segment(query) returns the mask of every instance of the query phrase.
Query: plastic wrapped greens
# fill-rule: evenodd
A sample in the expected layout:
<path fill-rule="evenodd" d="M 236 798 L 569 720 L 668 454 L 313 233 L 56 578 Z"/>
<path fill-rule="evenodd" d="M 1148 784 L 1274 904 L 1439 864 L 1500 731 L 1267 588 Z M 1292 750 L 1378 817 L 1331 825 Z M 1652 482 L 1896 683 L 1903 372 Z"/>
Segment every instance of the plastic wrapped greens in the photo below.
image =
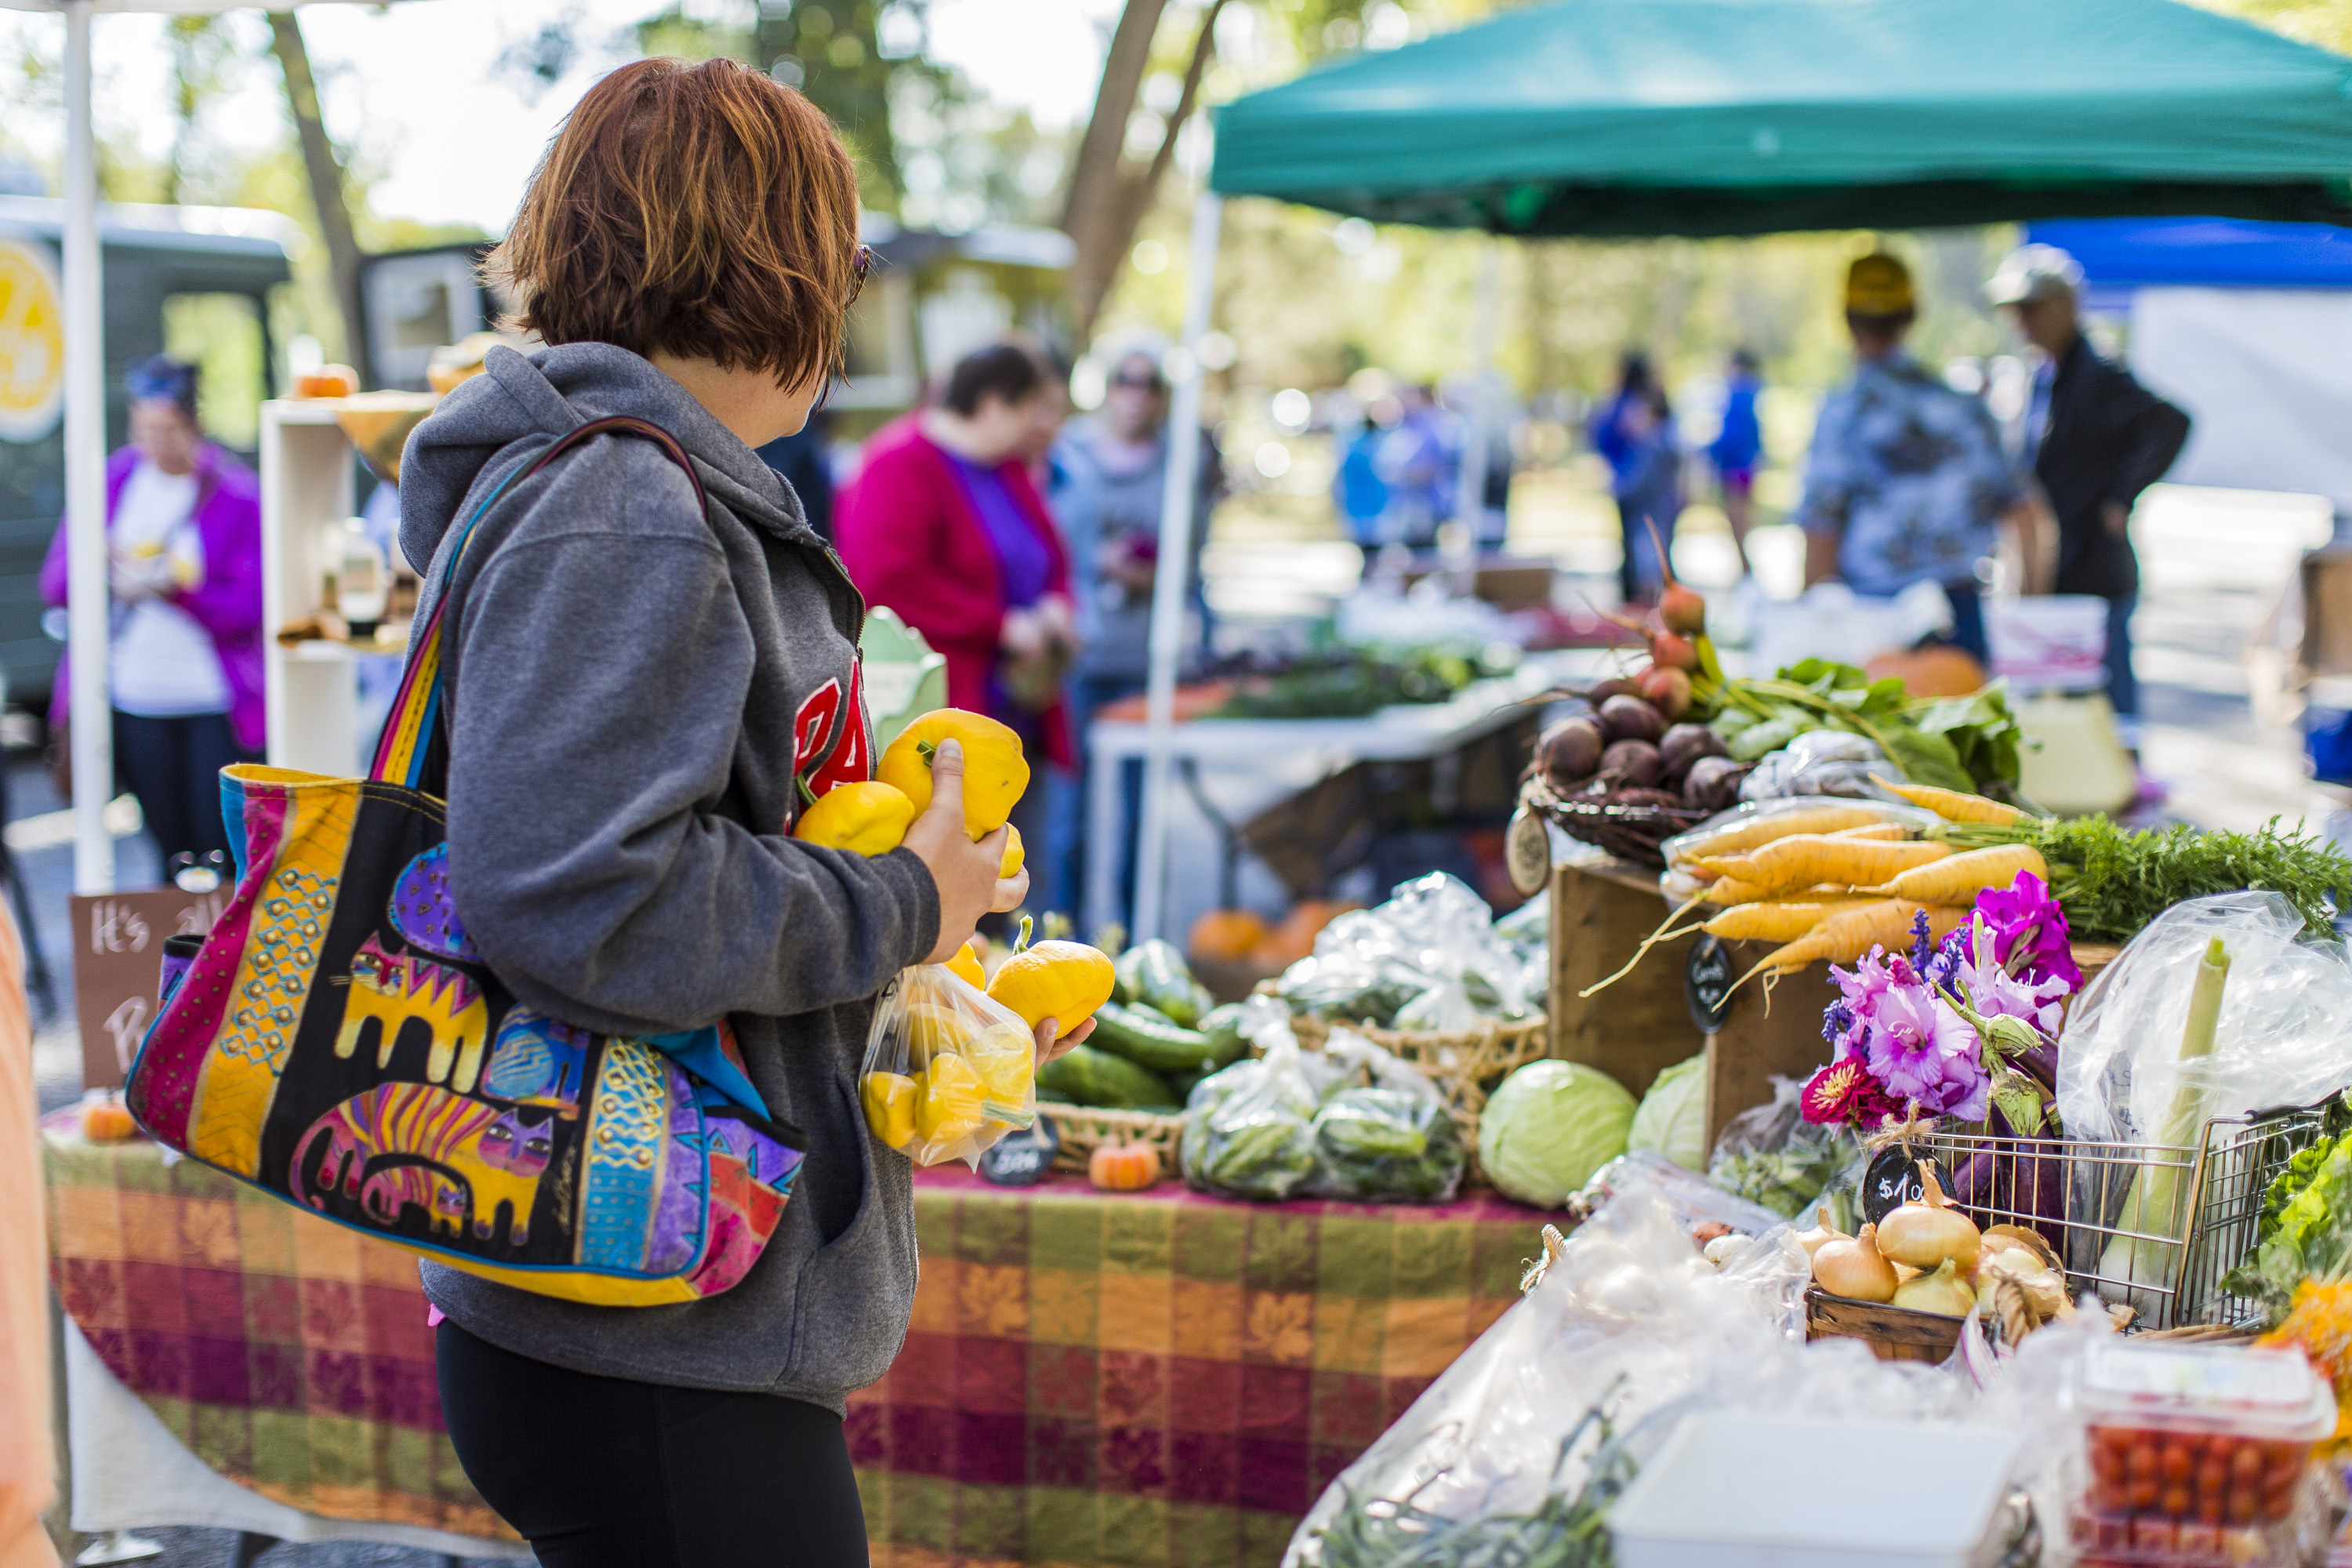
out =
<path fill-rule="evenodd" d="M 1418 1030 L 1447 1031 L 1473 1028 L 1487 1018 L 1522 1018 L 1528 1011 L 1528 962 L 1496 929 L 1486 903 L 1464 883 L 1442 872 L 1399 884 L 1389 901 L 1374 909 L 1339 915 L 1317 937 L 1314 955 L 1292 966 L 1278 984 L 1279 994 L 1295 1010 L 1327 1019 Z"/>

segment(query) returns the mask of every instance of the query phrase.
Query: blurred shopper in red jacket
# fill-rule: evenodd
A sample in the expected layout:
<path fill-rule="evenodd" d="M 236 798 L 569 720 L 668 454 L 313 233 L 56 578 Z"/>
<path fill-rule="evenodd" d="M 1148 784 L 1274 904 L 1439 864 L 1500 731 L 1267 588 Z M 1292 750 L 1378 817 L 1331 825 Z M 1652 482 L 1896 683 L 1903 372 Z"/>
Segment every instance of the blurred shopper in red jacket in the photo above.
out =
<path fill-rule="evenodd" d="M 837 548 L 855 582 L 872 605 L 889 606 L 946 657 L 950 705 L 991 714 L 1017 730 L 1031 754 L 1066 768 L 1071 755 L 1060 690 L 1076 647 L 1066 554 L 1057 530 L 1025 467 L 1024 454 L 1050 439 L 1062 405 L 1033 353 L 1013 343 L 995 343 L 958 362 L 936 404 L 881 428 L 868 442 L 857 478 L 840 497 L 835 521 Z M 1033 787 L 1024 807 L 1042 809 L 1046 791 Z M 1043 844 L 1015 813 L 1014 823 L 1041 852 Z"/>

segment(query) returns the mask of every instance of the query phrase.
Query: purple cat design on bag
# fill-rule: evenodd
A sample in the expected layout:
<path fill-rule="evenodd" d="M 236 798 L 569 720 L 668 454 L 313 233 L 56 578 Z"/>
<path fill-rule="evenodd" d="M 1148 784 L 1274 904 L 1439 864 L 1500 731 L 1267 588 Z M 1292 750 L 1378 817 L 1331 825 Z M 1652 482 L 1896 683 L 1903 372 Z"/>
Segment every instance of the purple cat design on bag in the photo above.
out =
<path fill-rule="evenodd" d="M 458 1234 L 469 1221 L 477 1237 L 491 1237 L 500 1204 L 509 1205 L 508 1240 L 512 1247 L 523 1245 L 539 1181 L 550 1163 L 551 1116 L 525 1122 L 518 1112 L 422 1084 L 398 1083 L 381 1085 L 331 1110 L 314 1122 L 297 1147 L 292 1170 L 298 1194 L 315 1209 L 324 1210 L 326 1198 L 340 1185 L 376 1224 L 394 1227 L 409 1206 L 425 1211 L 435 1230 Z M 313 1183 L 304 1180 L 310 1150 L 323 1138 L 324 1149 Z"/>

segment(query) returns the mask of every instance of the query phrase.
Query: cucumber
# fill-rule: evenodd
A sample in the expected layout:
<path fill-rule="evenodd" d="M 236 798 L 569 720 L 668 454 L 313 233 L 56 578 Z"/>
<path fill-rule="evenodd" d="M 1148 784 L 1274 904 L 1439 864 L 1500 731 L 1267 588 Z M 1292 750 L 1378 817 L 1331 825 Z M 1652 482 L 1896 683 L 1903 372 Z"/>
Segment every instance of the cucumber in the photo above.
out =
<path fill-rule="evenodd" d="M 1210 1061 L 1215 1047 L 1209 1036 L 1160 1020 L 1141 1007 L 1108 1003 L 1095 1012 L 1096 1029 L 1090 1039 L 1097 1048 L 1116 1055 L 1157 1073 L 1198 1071 Z"/>
<path fill-rule="evenodd" d="M 1170 1085 L 1157 1074 L 1109 1052 L 1081 1044 L 1037 1070 L 1036 1082 L 1041 1095 L 1050 1093 L 1077 1104 L 1105 1109 L 1174 1110 L 1180 1105 Z"/>
<path fill-rule="evenodd" d="M 1189 1027 L 1197 1023 L 1202 1014 L 1201 991 L 1178 949 L 1163 939 L 1154 939 L 1130 949 L 1118 960 L 1114 969 L 1121 1002 L 1148 1004 L 1181 1026 Z"/>
<path fill-rule="evenodd" d="M 1200 1027 L 1212 1043 L 1209 1071 L 1231 1065 L 1247 1054 L 1249 1044 L 1240 1029 L 1244 1008 L 1242 1004 L 1234 1003 L 1216 1007 L 1202 1017 Z"/>

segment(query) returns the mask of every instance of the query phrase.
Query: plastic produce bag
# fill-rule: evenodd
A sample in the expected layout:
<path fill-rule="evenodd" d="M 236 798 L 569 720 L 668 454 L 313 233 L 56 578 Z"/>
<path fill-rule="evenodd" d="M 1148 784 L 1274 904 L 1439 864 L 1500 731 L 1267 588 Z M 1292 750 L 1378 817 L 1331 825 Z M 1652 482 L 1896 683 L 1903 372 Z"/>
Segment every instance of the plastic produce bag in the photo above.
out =
<path fill-rule="evenodd" d="M 1920 831 L 1941 821 L 1934 813 L 1890 799 L 1870 799 L 1825 801 L 1815 798 L 1788 798 L 1749 802 L 1718 814 L 1685 833 L 1664 840 L 1660 848 L 1673 879 L 1676 868 L 1688 867 L 1702 858 L 1722 854 L 1747 837 L 1747 830 L 1759 822 L 1819 811 L 1824 805 L 1843 807 L 1874 820 L 1899 822 Z M 1662 883 L 1669 899 L 1678 903 L 1703 884 L 1692 879 L 1678 898 L 1675 885 Z"/>
<path fill-rule="evenodd" d="M 1213 1074 L 1193 1087 L 1185 1111 L 1181 1150 L 1187 1184 L 1197 1189 L 1267 1201 L 1280 1201 L 1295 1194 L 1317 1171 L 1314 1123 L 1325 1088 L 1333 1086 L 1332 1072 L 1319 1064 L 1312 1071 L 1279 1004 L 1255 996 L 1245 1007 L 1242 1032 L 1264 1053 Z"/>
<path fill-rule="evenodd" d="M 1801 1082 L 1775 1077 L 1773 1102 L 1740 1112 L 1724 1126 L 1707 1160 L 1707 1176 L 1717 1186 L 1790 1219 L 1803 1212 L 1854 1163 L 1862 1149 L 1850 1130 L 1809 1122 L 1801 1119 Z"/>
<path fill-rule="evenodd" d="M 1318 1166 L 1308 1191 L 1314 1195 L 1362 1202 L 1444 1203 L 1454 1197 L 1467 1160 L 1467 1148 L 1443 1097 L 1423 1074 L 1376 1044 L 1347 1030 L 1333 1033 L 1322 1055 L 1347 1070 L 1348 1079 L 1327 1090 L 1311 1125 Z"/>
<path fill-rule="evenodd" d="M 1666 1205 L 1679 1225 L 1687 1234 L 1719 1226 L 1746 1236 L 1761 1237 L 1781 1226 L 1784 1216 L 1721 1189 L 1702 1174 L 1684 1169 L 1666 1157 L 1648 1151 L 1631 1152 L 1604 1164 L 1566 1204 L 1570 1223 L 1580 1223 L 1624 1192 L 1646 1191 Z"/>
<path fill-rule="evenodd" d="M 1614 1483 L 1664 1432 L 1633 1437 L 1643 1418 L 1702 1386 L 1710 1368 L 1796 1352 L 1784 1327 L 1801 1309 L 1806 1258 L 1786 1227 L 1718 1271 L 1702 1259 L 1668 1205 L 1639 1181 L 1549 1254 L 1529 1290 L 1436 1380 L 1396 1423 L 1328 1487 L 1292 1538 L 1285 1568 L 1378 1568 L 1535 1561 L 1568 1568 L 1606 1562 L 1607 1534 L 1597 1526 Z M 1543 1550 L 1536 1555 L 1509 1549 L 1520 1542 Z"/>
<path fill-rule="evenodd" d="M 2352 958 L 2330 932 L 2309 932 L 2293 905 L 2280 894 L 2245 891 L 2188 900 L 2163 912 L 2080 993 L 2060 1042 L 2056 1092 L 2060 1119 L 2070 1139 L 2141 1142 L 2160 1139 L 2183 1091 L 2194 1097 L 2197 1121 L 2314 1102 L 2352 1080 L 2352 1046 L 2347 1046 L 2345 1020 L 2352 1017 Z M 2210 940 L 2221 937 L 2230 962 L 2211 1054 L 2183 1063 L 2179 1055 L 2191 987 Z"/>
<path fill-rule="evenodd" d="M 1818 730 L 1796 736 L 1785 748 L 1766 754 L 1740 784 L 1740 798 L 1745 802 L 1801 796 L 1836 796 L 1864 799 L 1895 798 L 1872 780 L 1872 774 L 1890 772 L 1883 750 L 1866 737 L 1833 730 Z"/>
<path fill-rule="evenodd" d="M 1034 1121 L 1034 1037 L 1018 1016 L 940 963 L 902 969 L 875 1006 L 860 1084 L 860 1097 L 868 1125 L 877 1138 L 923 1167 L 958 1159 L 976 1168 L 980 1154 L 1013 1129 L 1026 1129 Z"/>
<path fill-rule="evenodd" d="M 1445 873 L 1434 873 L 1398 885 L 1389 901 L 1374 909 L 1343 913 L 1318 934 L 1312 957 L 1290 967 L 1278 984 L 1281 994 L 1295 1009 L 1318 1016 L 1417 1030 L 1447 1031 L 1475 1028 L 1486 1017 L 1519 1018 L 1528 1013 L 1527 961 L 1496 931 L 1487 904 L 1467 886 Z"/>

